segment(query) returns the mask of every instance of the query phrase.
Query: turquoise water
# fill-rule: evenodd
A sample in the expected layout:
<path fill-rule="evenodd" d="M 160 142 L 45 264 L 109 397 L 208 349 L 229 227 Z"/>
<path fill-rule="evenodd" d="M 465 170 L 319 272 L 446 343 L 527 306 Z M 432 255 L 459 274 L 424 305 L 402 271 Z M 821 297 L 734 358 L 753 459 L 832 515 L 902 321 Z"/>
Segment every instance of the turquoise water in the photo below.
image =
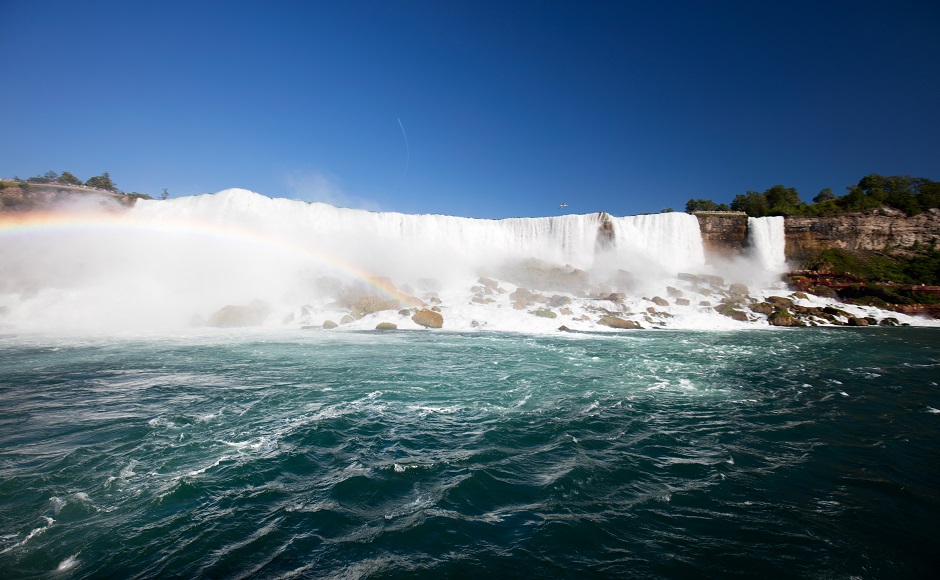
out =
<path fill-rule="evenodd" d="M 606 335 L 529 336 L 516 334 L 279 332 L 107 338 L 0 335 L 0 577 L 468 577 L 477 575 L 591 577 L 922 577 L 935 570 L 940 497 L 940 334 L 936 329 L 870 328 L 724 332 L 648 331 Z"/>

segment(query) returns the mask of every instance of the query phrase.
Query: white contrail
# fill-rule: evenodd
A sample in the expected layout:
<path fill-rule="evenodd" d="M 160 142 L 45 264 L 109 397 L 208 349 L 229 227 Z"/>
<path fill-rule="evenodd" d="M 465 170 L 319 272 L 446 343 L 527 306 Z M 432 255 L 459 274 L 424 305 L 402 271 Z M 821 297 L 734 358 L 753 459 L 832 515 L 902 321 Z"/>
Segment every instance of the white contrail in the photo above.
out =
<path fill-rule="evenodd" d="M 396 117 L 401 130 L 406 148 L 406 160 L 404 168 L 402 173 L 395 187 L 396 190 L 400 184 L 405 176 L 407 172 L 409 164 L 410 158 L 410 149 L 406 133 L 403 124 L 400 119 L 400 117 Z"/>

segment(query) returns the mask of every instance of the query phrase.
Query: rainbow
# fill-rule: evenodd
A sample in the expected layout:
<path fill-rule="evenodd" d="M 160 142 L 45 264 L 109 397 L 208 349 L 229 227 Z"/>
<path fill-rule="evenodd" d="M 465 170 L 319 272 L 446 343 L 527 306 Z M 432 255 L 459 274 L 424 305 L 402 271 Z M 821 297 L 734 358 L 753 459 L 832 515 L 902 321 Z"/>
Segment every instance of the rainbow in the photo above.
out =
<path fill-rule="evenodd" d="M 363 283 L 388 299 L 393 299 L 408 304 L 415 298 L 399 291 L 389 279 L 372 274 L 355 265 L 310 246 L 262 230 L 201 220 L 185 219 L 175 219 L 169 222 L 141 219 L 124 212 L 91 213 L 67 212 L 28 212 L 30 213 L 0 215 L 0 246 L 17 236 L 65 233 L 149 233 L 206 237 L 224 241 L 228 240 L 251 244 L 257 247 L 298 256 L 338 272 Z"/>

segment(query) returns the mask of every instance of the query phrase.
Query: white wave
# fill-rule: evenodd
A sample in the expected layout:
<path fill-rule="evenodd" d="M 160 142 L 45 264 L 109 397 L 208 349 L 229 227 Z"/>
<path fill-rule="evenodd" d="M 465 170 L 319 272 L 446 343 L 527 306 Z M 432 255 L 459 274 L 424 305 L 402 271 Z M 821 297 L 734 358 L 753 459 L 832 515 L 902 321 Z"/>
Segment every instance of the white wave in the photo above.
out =
<path fill-rule="evenodd" d="M 56 569 L 57 572 L 64 572 L 69 571 L 73 569 L 78 566 L 79 562 L 78 557 L 79 554 L 75 554 L 65 559 L 59 563 Z"/>

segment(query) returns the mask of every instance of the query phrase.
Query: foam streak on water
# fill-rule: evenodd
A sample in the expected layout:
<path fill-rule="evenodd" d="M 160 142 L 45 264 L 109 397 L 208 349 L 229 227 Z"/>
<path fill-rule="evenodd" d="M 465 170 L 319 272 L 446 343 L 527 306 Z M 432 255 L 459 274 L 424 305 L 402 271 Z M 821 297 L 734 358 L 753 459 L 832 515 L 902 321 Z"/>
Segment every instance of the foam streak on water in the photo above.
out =
<path fill-rule="evenodd" d="M 75 339 L 7 335 L 0 343 L 0 577 L 33 577 L 66 571 L 73 577 L 360 577 L 477 575 L 730 576 L 923 576 L 940 546 L 932 528 L 940 515 L 940 395 L 936 381 L 940 360 L 940 338 L 934 329 L 905 329 L 815 329 L 811 332 L 651 332 L 627 335 L 528 336 L 519 334 L 258 332 L 238 336 L 204 331 L 174 337 Z"/>

